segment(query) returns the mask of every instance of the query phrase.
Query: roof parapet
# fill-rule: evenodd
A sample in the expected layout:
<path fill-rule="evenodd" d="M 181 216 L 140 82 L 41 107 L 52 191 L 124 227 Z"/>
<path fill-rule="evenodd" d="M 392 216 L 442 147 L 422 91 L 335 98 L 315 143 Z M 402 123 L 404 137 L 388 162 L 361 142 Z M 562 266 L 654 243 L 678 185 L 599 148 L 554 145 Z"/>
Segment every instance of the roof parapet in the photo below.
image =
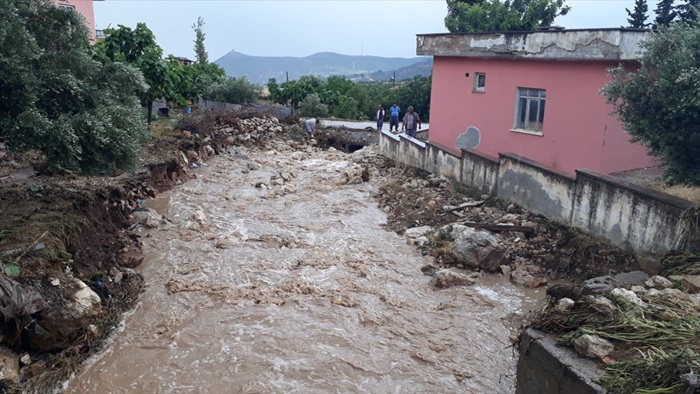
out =
<path fill-rule="evenodd" d="M 519 32 L 471 33 L 459 34 L 429 34 L 417 35 L 417 56 L 442 56 L 480 58 L 498 58 L 564 60 L 615 61 L 638 60 L 642 51 L 640 44 L 650 32 L 640 29 L 577 29 L 575 30 L 546 30 Z"/>

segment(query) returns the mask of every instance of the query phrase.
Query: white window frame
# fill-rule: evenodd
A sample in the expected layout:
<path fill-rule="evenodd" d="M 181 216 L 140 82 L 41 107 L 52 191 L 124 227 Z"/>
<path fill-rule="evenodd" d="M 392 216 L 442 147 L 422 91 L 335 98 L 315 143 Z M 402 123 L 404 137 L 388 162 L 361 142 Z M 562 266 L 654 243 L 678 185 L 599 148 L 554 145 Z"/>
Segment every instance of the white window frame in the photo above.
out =
<path fill-rule="evenodd" d="M 75 7 L 74 5 L 64 4 L 58 4 L 58 8 L 61 9 L 67 9 L 73 11 L 75 11 Z"/>
<path fill-rule="evenodd" d="M 546 89 L 519 87 L 516 90 L 515 107 L 514 112 L 513 127 L 510 131 L 541 136 L 543 136 L 543 129 L 546 104 Z M 534 121 L 530 120 L 530 116 L 534 110 L 536 118 Z"/>
<path fill-rule="evenodd" d="M 474 75 L 473 92 L 477 92 L 481 93 L 485 92 L 486 86 L 486 73 L 482 72 L 475 72 Z M 480 77 L 484 77 L 482 83 L 480 83 Z"/>

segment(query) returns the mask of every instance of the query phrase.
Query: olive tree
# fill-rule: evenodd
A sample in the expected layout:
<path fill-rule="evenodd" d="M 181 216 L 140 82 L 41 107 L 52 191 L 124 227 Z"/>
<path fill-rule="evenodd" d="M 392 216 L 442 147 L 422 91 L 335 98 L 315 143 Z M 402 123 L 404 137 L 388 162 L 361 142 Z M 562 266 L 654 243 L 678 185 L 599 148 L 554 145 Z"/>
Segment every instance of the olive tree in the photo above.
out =
<path fill-rule="evenodd" d="M 48 0 L 0 0 L 0 88 L 0 138 L 6 141 L 13 150 L 22 151 L 34 149 L 43 153 L 50 164 L 69 170 L 91 173 L 133 168 L 138 161 L 140 147 L 149 132 L 141 118 L 137 95 L 146 91 L 147 86 L 141 73 L 128 65 L 109 62 L 103 63 L 94 59 L 89 44 L 89 34 L 81 15 L 56 7 Z"/>
<path fill-rule="evenodd" d="M 648 148 L 651 154 L 665 164 L 667 180 L 672 183 L 687 183 L 700 185 L 700 25 L 693 23 L 674 23 L 653 33 L 641 44 L 644 50 L 638 70 L 631 72 L 621 65 L 609 71 L 612 79 L 601 92 L 635 142 L 639 142 Z"/>

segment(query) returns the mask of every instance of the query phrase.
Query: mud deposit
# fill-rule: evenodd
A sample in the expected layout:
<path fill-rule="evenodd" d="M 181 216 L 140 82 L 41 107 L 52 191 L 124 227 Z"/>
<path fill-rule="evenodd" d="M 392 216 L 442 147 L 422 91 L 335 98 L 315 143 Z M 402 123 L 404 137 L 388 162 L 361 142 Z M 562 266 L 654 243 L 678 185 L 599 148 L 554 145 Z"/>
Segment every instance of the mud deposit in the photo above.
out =
<path fill-rule="evenodd" d="M 511 313 L 527 310 L 541 294 L 527 293 L 502 278 L 485 276 L 474 286 L 435 290 L 419 269 L 428 261 L 402 237 L 385 229 L 386 217 L 374 199 L 380 178 L 374 169 L 367 182 L 354 182 L 347 169 L 356 166 L 345 153 L 307 149 L 292 151 L 279 145 L 274 150 L 241 152 L 218 157 L 195 179 L 156 200 L 153 205 L 172 223 L 141 234 L 147 257 L 140 269 L 148 286 L 139 305 L 103 353 L 93 358 L 68 386 L 67 393 L 261 393 L 362 392 L 405 393 L 424 392 L 512 393 L 516 355 L 510 345 L 511 332 L 506 319 Z"/>

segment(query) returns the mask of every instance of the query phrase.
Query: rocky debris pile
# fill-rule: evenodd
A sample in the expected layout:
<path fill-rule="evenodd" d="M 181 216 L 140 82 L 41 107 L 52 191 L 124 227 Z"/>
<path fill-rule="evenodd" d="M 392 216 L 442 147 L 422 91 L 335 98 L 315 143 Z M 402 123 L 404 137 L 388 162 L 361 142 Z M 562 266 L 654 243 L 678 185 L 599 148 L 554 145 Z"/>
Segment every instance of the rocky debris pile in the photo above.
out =
<path fill-rule="evenodd" d="M 640 270 L 616 275 L 597 277 L 586 281 L 580 286 L 554 286 L 547 291 L 551 301 L 548 307 L 530 316 L 529 326 L 549 334 L 559 335 L 561 344 L 571 346 L 582 356 L 600 360 L 607 366 L 606 373 L 602 381 L 610 393 L 631 393 L 646 390 L 657 392 L 686 392 L 690 382 L 684 377 L 700 364 L 700 288 L 687 286 L 698 278 L 694 275 L 649 276 Z M 662 373 L 670 358 L 680 363 L 672 369 Z"/>
<path fill-rule="evenodd" d="M 223 137 L 223 141 L 226 145 L 253 143 L 268 139 L 275 135 L 279 135 L 285 132 L 287 126 L 280 123 L 278 119 L 273 117 L 265 117 L 261 118 L 240 119 L 236 122 L 231 124 L 222 124 L 215 126 L 213 133 L 216 137 Z"/>
<path fill-rule="evenodd" d="M 182 132 L 185 142 L 182 148 L 181 161 L 186 167 L 195 168 L 202 166 L 204 161 L 213 155 L 228 152 L 230 147 L 235 145 L 248 146 L 262 146 L 271 139 L 287 136 L 288 126 L 282 123 L 276 118 L 266 116 L 262 117 L 242 118 L 237 116 L 235 112 L 224 116 L 219 116 L 212 120 L 203 115 L 197 115 L 201 117 L 184 118 L 178 127 L 184 127 Z M 192 124 L 197 119 L 212 124 L 207 128 L 198 124 L 195 128 Z M 186 128 L 198 130 L 195 134 Z"/>
<path fill-rule="evenodd" d="M 405 234 L 409 243 L 417 245 L 424 253 L 434 257 L 436 264 L 445 267 L 453 266 L 488 272 L 499 272 L 511 278 L 513 282 L 529 287 L 541 286 L 554 279 L 563 278 L 581 280 L 597 275 L 636 269 L 639 265 L 636 257 L 604 241 L 583 234 L 522 210 L 515 204 L 505 204 L 493 197 L 464 187 L 449 179 L 410 168 L 383 165 L 384 179 L 377 196 L 379 206 L 388 216 L 388 227 L 400 234 Z"/>

